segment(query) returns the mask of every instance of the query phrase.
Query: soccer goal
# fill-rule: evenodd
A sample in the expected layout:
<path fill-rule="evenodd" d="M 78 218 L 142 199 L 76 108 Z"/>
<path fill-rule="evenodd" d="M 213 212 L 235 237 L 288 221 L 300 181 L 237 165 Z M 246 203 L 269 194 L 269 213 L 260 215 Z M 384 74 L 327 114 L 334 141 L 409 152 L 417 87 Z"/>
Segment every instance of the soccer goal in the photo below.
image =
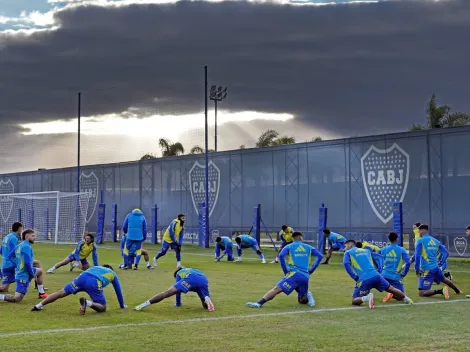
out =
<path fill-rule="evenodd" d="M 30 228 L 36 230 L 36 241 L 52 241 L 56 244 L 61 243 L 75 243 L 81 239 L 84 234 L 89 203 L 89 194 L 85 193 L 52 191 L 52 192 L 19 193 L 5 194 L 0 194 L 0 234 L 4 236 L 10 232 L 12 224 L 17 221 L 23 224 L 25 229 Z"/>

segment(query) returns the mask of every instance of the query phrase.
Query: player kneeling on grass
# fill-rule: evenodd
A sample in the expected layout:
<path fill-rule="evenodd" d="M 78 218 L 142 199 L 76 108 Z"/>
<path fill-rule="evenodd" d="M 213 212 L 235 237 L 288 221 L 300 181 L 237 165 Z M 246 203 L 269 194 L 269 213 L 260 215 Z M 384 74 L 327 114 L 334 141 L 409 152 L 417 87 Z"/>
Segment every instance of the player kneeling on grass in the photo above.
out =
<path fill-rule="evenodd" d="M 94 266 L 98 266 L 98 261 L 97 248 L 94 242 L 94 237 L 92 233 L 88 233 L 84 235 L 84 239 L 77 243 L 75 250 L 66 258 L 61 261 L 48 270 L 47 269 L 47 273 L 51 274 L 55 272 L 55 270 L 70 263 L 70 271 L 77 267 L 81 268 L 82 270 L 86 270 L 90 268 L 90 266 L 87 259 L 91 253 L 92 255 Z"/>
<path fill-rule="evenodd" d="M 83 297 L 79 298 L 80 306 L 80 314 L 84 316 L 87 306 L 99 313 L 105 312 L 107 308 L 105 294 L 104 296 L 103 289 L 111 283 L 113 286 L 121 309 L 128 308 L 125 304 L 121 287 L 118 277 L 111 266 L 107 265 L 102 266 L 95 266 L 81 273 L 78 277 L 68 284 L 62 289 L 50 295 L 41 302 L 33 307 L 30 311 L 39 311 L 43 309 L 43 307 L 60 299 L 79 292 L 86 292 L 90 297 L 91 301 Z"/>
<path fill-rule="evenodd" d="M 149 300 L 135 307 L 133 310 L 140 311 L 149 306 L 160 302 L 165 299 L 169 298 L 176 295 L 176 307 L 180 307 L 182 305 L 181 298 L 181 293 L 196 292 L 201 300 L 203 307 L 209 311 L 214 311 L 214 306 L 210 298 L 210 294 L 209 290 L 207 277 L 200 271 L 196 269 L 186 268 L 181 268 L 174 272 L 176 283 L 167 290 L 154 296 Z"/>
<path fill-rule="evenodd" d="M 447 260 L 449 254 L 446 248 L 436 239 L 429 235 L 429 227 L 423 223 L 419 228 L 421 236 L 416 245 L 415 262 L 415 270 L 418 277 L 419 275 L 418 288 L 420 297 L 429 297 L 438 294 L 444 295 L 446 299 L 449 299 L 449 294 L 448 287 L 452 288 L 456 294 L 464 294 L 449 279 L 445 277 L 441 268 Z M 434 283 L 438 284 L 443 283 L 445 284 L 444 288 L 435 290 L 431 290 L 432 286 Z"/>
<path fill-rule="evenodd" d="M 146 266 L 148 270 L 154 269 L 150 264 L 150 260 L 149 256 L 148 251 L 142 248 L 141 251 L 141 255 L 143 256 L 146 263 Z M 125 261 L 124 253 L 124 249 L 126 241 L 126 236 L 125 234 L 122 238 L 120 243 L 121 255 L 122 256 L 124 261 Z M 119 269 L 123 269 L 127 266 L 125 266 L 125 262 L 124 262 L 119 265 Z M 137 258 L 136 258 L 134 270 L 137 270 L 138 267 Z M 130 263 L 131 265 L 134 263 Z"/>
<path fill-rule="evenodd" d="M 12 232 L 3 238 L 2 243 L 1 249 L 2 261 L 2 283 L 0 287 L 0 292 L 8 292 L 10 284 L 15 283 L 15 271 L 17 264 L 15 249 L 17 246 L 21 238 L 21 234 L 23 230 L 23 225 L 19 222 L 15 222 L 12 226 Z"/>
<path fill-rule="evenodd" d="M 15 274 L 16 290 L 15 295 L 6 295 L 0 294 L 0 300 L 13 303 L 21 302 L 28 291 L 29 285 L 31 280 L 34 279 L 37 281 L 39 294 L 39 298 L 47 298 L 43 285 L 43 274 L 42 269 L 34 267 L 34 253 L 31 245 L 35 242 L 36 235 L 34 231 L 30 229 L 28 229 L 22 232 L 22 243 L 16 247 L 15 251 L 16 257 L 16 267 Z"/>
<path fill-rule="evenodd" d="M 220 237 L 220 236 L 216 238 L 215 251 L 215 261 L 220 261 L 226 254 L 227 256 L 227 260 L 230 261 L 234 261 L 233 250 L 233 244 L 232 240 L 228 237 L 224 236 Z M 221 255 L 221 250 L 223 251 Z"/>
<path fill-rule="evenodd" d="M 346 250 L 343 260 L 343 264 L 347 272 L 356 283 L 352 297 L 352 304 L 360 306 L 363 302 L 368 302 L 370 309 L 375 308 L 374 295 L 370 292 L 373 288 L 381 292 L 385 291 L 394 295 L 397 300 L 410 304 L 414 302 L 401 291 L 391 286 L 389 282 L 383 278 L 376 268 L 381 269 L 381 257 L 377 254 L 366 249 L 355 247 L 355 240 L 349 240 L 345 242 Z"/>
<path fill-rule="evenodd" d="M 237 261 L 239 262 L 242 261 L 242 249 L 250 248 L 254 251 L 256 252 L 256 253 L 262 261 L 263 265 L 264 263 L 265 265 L 266 261 L 263 254 L 260 249 L 259 245 L 256 239 L 251 236 L 247 235 L 240 235 L 235 238 L 235 242 L 237 243 L 237 253 L 238 257 Z"/>
<path fill-rule="evenodd" d="M 271 300 L 276 296 L 282 292 L 289 296 L 294 290 L 298 293 L 298 302 L 301 304 L 308 304 L 312 307 L 315 306 L 315 301 L 312 293 L 308 290 L 309 286 L 309 278 L 319 265 L 324 256 L 315 248 L 302 242 L 302 234 L 299 232 L 293 232 L 293 243 L 286 245 L 279 254 L 279 258 L 282 270 L 286 276 L 279 281 L 275 287 L 264 295 L 258 302 L 248 302 L 247 306 L 251 308 L 261 308 L 266 302 Z M 316 257 L 315 262 L 310 267 L 311 256 Z M 286 264 L 286 257 L 290 258 Z"/>
<path fill-rule="evenodd" d="M 327 254 L 327 258 L 325 260 L 322 264 L 329 264 L 329 261 L 332 255 L 333 250 L 334 251 L 340 251 L 344 250 L 346 238 L 343 236 L 339 234 L 332 232 L 328 229 L 324 229 L 323 231 L 324 235 L 328 239 L 329 247 Z"/>

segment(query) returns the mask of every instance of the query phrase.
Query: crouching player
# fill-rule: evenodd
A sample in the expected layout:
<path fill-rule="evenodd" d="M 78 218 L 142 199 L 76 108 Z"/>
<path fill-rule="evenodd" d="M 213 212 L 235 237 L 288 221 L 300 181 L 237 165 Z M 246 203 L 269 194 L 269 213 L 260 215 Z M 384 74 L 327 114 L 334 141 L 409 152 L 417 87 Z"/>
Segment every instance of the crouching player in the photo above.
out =
<path fill-rule="evenodd" d="M 123 235 L 123 236 L 120 243 L 121 255 L 123 258 L 124 262 L 119 265 L 119 269 L 125 269 L 126 266 L 125 263 L 124 249 L 126 241 L 126 235 Z M 150 260 L 149 256 L 148 251 L 142 248 L 141 251 L 141 255 L 143 256 L 146 263 L 146 266 L 148 270 L 154 269 L 150 264 Z M 137 257 L 135 263 L 134 270 L 138 270 Z M 130 263 L 131 266 L 134 263 Z"/>
<path fill-rule="evenodd" d="M 263 265 L 264 263 L 265 265 L 266 261 L 263 254 L 260 249 L 260 248 L 256 239 L 251 236 L 247 235 L 240 235 L 235 238 L 235 242 L 237 243 L 237 253 L 238 257 L 237 260 L 238 262 L 242 261 L 242 249 L 250 248 L 254 251 L 256 252 L 256 253 L 262 261 Z"/>
<path fill-rule="evenodd" d="M 2 284 L 0 287 L 0 292 L 8 292 L 10 284 L 15 283 L 15 271 L 17 264 L 15 249 L 17 246 L 21 238 L 21 234 L 23 230 L 23 226 L 20 222 L 15 222 L 12 226 L 12 232 L 3 238 L 2 243 L 1 249 L 2 261 Z"/>
<path fill-rule="evenodd" d="M 370 309 L 375 308 L 374 295 L 370 292 L 373 288 L 381 292 L 385 291 L 393 294 L 396 299 L 400 301 L 404 300 L 405 303 L 412 304 L 412 300 L 401 291 L 395 288 L 389 284 L 376 269 L 376 265 L 380 268 L 381 259 L 379 255 L 366 249 L 355 247 L 355 240 L 349 240 L 345 242 L 346 250 L 343 260 L 344 267 L 349 275 L 356 283 L 352 297 L 352 304 L 358 306 L 367 301 Z M 377 262 L 374 266 L 374 261 Z"/>
<path fill-rule="evenodd" d="M 312 307 L 316 306 L 313 295 L 309 290 L 309 277 L 315 271 L 324 256 L 315 248 L 302 242 L 302 234 L 299 232 L 293 232 L 293 242 L 282 249 L 279 256 L 281 267 L 285 275 L 285 277 L 279 281 L 275 287 L 264 295 L 258 302 L 248 302 L 247 306 L 251 308 L 260 308 L 266 303 L 282 292 L 289 296 L 295 290 L 298 294 L 298 302 L 301 304 L 308 304 Z M 310 264 L 312 255 L 317 258 L 311 267 Z M 286 257 L 290 258 L 286 264 Z"/>
<path fill-rule="evenodd" d="M 233 252 L 233 244 L 232 240 L 228 237 L 224 236 L 220 237 L 220 236 L 216 238 L 215 253 L 215 261 L 220 261 L 226 254 L 227 256 L 227 260 L 230 261 L 234 261 Z M 221 255 L 221 250 L 223 251 Z"/>
<path fill-rule="evenodd" d="M 60 299 L 79 292 L 84 292 L 88 294 L 91 300 L 82 297 L 79 299 L 80 305 L 80 315 L 84 315 L 87 307 L 89 307 L 99 313 L 105 312 L 107 308 L 105 294 L 104 296 L 103 289 L 111 283 L 113 285 L 121 310 L 128 307 L 125 305 L 122 291 L 118 277 L 111 266 L 107 265 L 102 266 L 95 266 L 81 273 L 78 277 L 68 284 L 62 289 L 52 294 L 31 309 L 31 311 L 39 311 L 43 309 L 43 307 Z"/>
<path fill-rule="evenodd" d="M 329 245 L 329 248 L 327 253 L 327 257 L 323 263 L 321 264 L 329 264 L 329 261 L 332 255 L 333 250 L 334 251 L 339 251 L 344 250 L 346 238 L 343 236 L 339 234 L 332 232 L 328 229 L 324 229 L 323 232 L 326 237 L 327 237 Z"/>
<path fill-rule="evenodd" d="M 176 295 L 176 307 L 180 307 L 182 304 L 181 297 L 181 293 L 196 292 L 198 295 L 204 308 L 211 312 L 214 311 L 214 306 L 211 300 L 210 295 L 207 277 L 200 271 L 196 269 L 186 268 L 181 268 L 174 272 L 174 275 L 176 282 L 172 287 L 165 291 L 156 295 L 149 300 L 135 307 L 133 310 L 140 311 L 149 306 L 160 302 L 165 299 L 169 298 Z"/>
<path fill-rule="evenodd" d="M 30 280 L 35 279 L 38 285 L 39 298 L 47 298 L 43 285 L 43 273 L 41 268 L 34 267 L 34 253 L 32 247 L 35 241 L 36 235 L 34 231 L 30 229 L 28 229 L 22 232 L 22 243 L 16 247 L 15 251 L 16 257 L 16 267 L 15 274 L 16 290 L 15 295 L 6 295 L 0 294 L 0 300 L 13 303 L 21 302 L 28 291 Z"/>
<path fill-rule="evenodd" d="M 90 233 L 86 233 L 83 240 L 78 243 L 74 251 L 66 258 L 61 261 L 48 270 L 47 269 L 47 273 L 51 274 L 55 272 L 55 270 L 70 263 L 70 272 L 76 267 L 80 267 L 82 270 L 86 270 L 90 268 L 90 266 L 87 259 L 91 253 L 92 255 L 94 266 L 98 266 L 98 261 L 97 248 L 94 242 L 94 236 Z M 78 263 L 73 263 L 76 261 Z"/>
<path fill-rule="evenodd" d="M 379 253 L 382 257 L 383 263 L 382 276 L 388 281 L 390 285 L 404 293 L 405 293 L 403 280 L 410 268 L 411 263 L 410 258 L 406 249 L 398 245 L 398 234 L 394 232 L 391 232 L 388 237 L 391 244 L 381 249 Z M 389 293 L 384 297 L 383 302 L 388 302 L 394 298 L 393 293 Z"/>
<path fill-rule="evenodd" d="M 279 251 L 279 252 L 280 253 L 285 246 L 292 243 L 293 241 L 292 236 L 294 232 L 294 230 L 291 226 L 283 225 L 280 232 L 279 233 L 281 241 L 281 247 Z M 274 264 L 272 263 L 278 263 L 279 261 L 279 254 L 276 256 L 275 260 L 270 263 Z"/>

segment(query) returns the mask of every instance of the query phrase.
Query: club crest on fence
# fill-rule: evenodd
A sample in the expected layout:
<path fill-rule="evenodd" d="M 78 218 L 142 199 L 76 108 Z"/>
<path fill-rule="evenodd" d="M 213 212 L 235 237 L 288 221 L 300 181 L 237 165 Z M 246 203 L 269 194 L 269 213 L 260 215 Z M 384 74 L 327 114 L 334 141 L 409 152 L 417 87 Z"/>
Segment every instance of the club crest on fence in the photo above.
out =
<path fill-rule="evenodd" d="M 88 208 L 86 216 L 86 222 L 88 223 L 92 219 L 95 212 L 98 201 L 99 195 L 99 180 L 93 171 L 87 174 L 82 172 L 80 176 L 80 192 L 84 192 L 88 194 L 89 200 L 88 204 Z"/>
<path fill-rule="evenodd" d="M 5 224 L 9 220 L 11 213 L 13 205 L 13 199 L 5 195 L 14 193 L 14 186 L 10 179 L 6 180 L 8 181 L 0 180 L 0 214 Z"/>
<path fill-rule="evenodd" d="M 373 144 L 361 158 L 361 169 L 364 188 L 370 205 L 372 209 L 379 219 L 385 224 L 391 220 L 393 216 L 392 202 L 402 202 L 405 196 L 408 184 L 409 177 L 410 161 L 409 155 L 395 143 L 389 149 L 378 149 Z"/>
<path fill-rule="evenodd" d="M 454 240 L 454 246 L 457 253 L 461 256 L 462 256 L 465 254 L 467 247 L 467 239 L 464 237 L 455 237 Z"/>
<path fill-rule="evenodd" d="M 191 196 L 194 208 L 198 214 L 198 204 L 205 202 L 205 166 L 195 162 L 189 172 L 189 180 Z M 220 170 L 213 161 L 210 161 L 208 165 L 208 171 L 209 175 L 208 179 L 209 211 L 209 217 L 211 216 L 217 202 L 219 193 L 220 183 Z"/>

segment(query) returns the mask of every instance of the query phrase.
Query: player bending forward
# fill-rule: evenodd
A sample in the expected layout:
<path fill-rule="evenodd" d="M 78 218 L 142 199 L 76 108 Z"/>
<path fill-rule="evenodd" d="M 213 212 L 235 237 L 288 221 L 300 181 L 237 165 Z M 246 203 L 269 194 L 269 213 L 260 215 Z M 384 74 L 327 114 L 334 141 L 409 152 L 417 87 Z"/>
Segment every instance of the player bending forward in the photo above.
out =
<path fill-rule="evenodd" d="M 126 268 L 125 264 L 125 260 L 124 251 L 126 240 L 126 235 L 123 235 L 123 236 L 120 243 L 121 255 L 123 258 L 124 262 L 119 265 L 119 269 L 124 269 Z M 141 255 L 143 256 L 146 263 L 146 266 L 148 270 L 154 269 L 150 264 L 150 260 L 149 256 L 148 251 L 142 248 L 141 251 Z M 138 270 L 138 258 L 140 262 L 140 256 L 137 256 L 135 260 L 134 270 Z M 131 267 L 133 263 L 130 263 Z"/>
<path fill-rule="evenodd" d="M 52 294 L 31 309 L 31 311 L 39 311 L 43 309 L 43 307 L 60 299 L 79 292 L 84 292 L 88 294 L 91 300 L 82 297 L 79 299 L 80 305 L 80 315 L 84 315 L 87 307 L 89 307 L 99 313 L 105 312 L 107 308 L 106 299 L 102 289 L 111 283 L 113 286 L 121 309 L 128 308 L 125 304 L 121 287 L 118 277 L 111 266 L 107 265 L 95 266 L 81 273 L 78 277 L 68 284 L 62 289 Z"/>
<path fill-rule="evenodd" d="M 240 235 L 235 238 L 235 242 L 237 243 L 237 256 L 238 254 L 237 262 L 243 261 L 242 260 L 242 249 L 250 248 L 254 251 L 256 252 L 256 253 L 262 261 L 263 264 L 267 263 L 263 254 L 260 249 L 259 245 L 256 239 L 251 236 L 247 235 Z"/>
<path fill-rule="evenodd" d="M 75 250 L 69 256 L 58 263 L 48 270 L 47 269 L 47 273 L 51 274 L 55 272 L 55 270 L 70 263 L 70 271 L 77 267 L 81 268 L 82 270 L 86 270 L 90 268 L 90 265 L 87 259 L 91 253 L 92 255 L 94 266 L 98 266 L 98 261 L 97 248 L 94 242 L 94 237 L 92 233 L 88 233 L 84 235 L 84 239 L 77 243 Z"/>
<path fill-rule="evenodd" d="M 352 297 L 352 304 L 358 306 L 367 301 L 370 309 L 374 308 L 374 295 L 370 291 L 374 288 L 380 292 L 385 291 L 394 295 L 395 298 L 400 301 L 404 300 L 405 303 L 411 304 L 414 302 L 402 292 L 389 284 L 377 270 L 374 264 L 374 259 L 380 269 L 381 259 L 379 255 L 366 249 L 355 247 L 355 240 L 349 240 L 345 242 L 346 250 L 343 260 L 344 267 L 349 275 L 356 283 Z"/>
<path fill-rule="evenodd" d="M 267 302 L 273 299 L 282 292 L 289 296 L 295 290 L 298 294 L 298 302 L 301 304 L 308 304 L 312 307 L 316 306 L 313 295 L 309 290 L 309 277 L 315 271 L 324 256 L 315 248 L 302 242 L 302 234 L 299 232 L 294 232 L 292 236 L 293 238 L 293 243 L 289 244 L 283 248 L 279 255 L 280 265 L 286 277 L 280 280 L 274 288 L 266 293 L 258 302 L 248 302 L 247 306 L 251 308 L 261 308 Z M 310 260 L 312 256 L 317 257 L 314 263 L 310 268 Z M 289 257 L 289 263 L 286 263 L 286 257 Z"/>
<path fill-rule="evenodd" d="M 181 261 L 181 249 L 182 243 L 184 236 L 184 230 L 185 214 L 179 214 L 176 219 L 173 220 L 168 227 L 163 236 L 162 246 L 161 250 L 154 259 L 154 266 L 157 266 L 158 259 L 165 255 L 170 248 L 175 251 L 176 255 L 177 263 L 177 268 L 182 268 Z"/>
<path fill-rule="evenodd" d="M 328 229 L 324 229 L 323 232 L 325 237 L 328 239 L 329 247 L 327 254 L 327 258 L 325 260 L 322 264 L 329 264 L 329 261 L 332 255 L 333 250 L 334 251 L 340 251 L 344 250 L 346 238 L 343 236 L 339 234 L 332 232 Z"/>
<path fill-rule="evenodd" d="M 278 254 L 275 259 L 275 260 L 271 262 L 271 264 L 280 262 L 279 261 L 279 255 L 282 250 L 286 245 L 291 244 L 293 241 L 292 235 L 293 237 L 294 230 L 291 226 L 283 225 L 279 234 L 281 241 L 281 247 Z"/>
<path fill-rule="evenodd" d="M 221 260 L 226 254 L 227 256 L 227 260 L 230 261 L 234 261 L 233 252 L 233 243 L 231 239 L 229 237 L 225 236 L 220 237 L 220 236 L 216 238 L 215 251 L 214 250 L 215 257 L 215 261 L 217 262 Z M 223 251 L 221 255 L 221 250 Z"/>
<path fill-rule="evenodd" d="M 154 296 L 149 300 L 135 307 L 133 310 L 140 311 L 149 306 L 160 302 L 165 299 L 169 298 L 176 295 L 176 307 L 180 307 L 182 305 L 181 298 L 181 293 L 196 292 L 200 299 L 204 308 L 211 312 L 214 311 L 214 306 L 211 300 L 210 295 L 207 277 L 200 271 L 196 269 L 186 268 L 180 268 L 173 274 L 177 282 L 167 290 Z"/>

